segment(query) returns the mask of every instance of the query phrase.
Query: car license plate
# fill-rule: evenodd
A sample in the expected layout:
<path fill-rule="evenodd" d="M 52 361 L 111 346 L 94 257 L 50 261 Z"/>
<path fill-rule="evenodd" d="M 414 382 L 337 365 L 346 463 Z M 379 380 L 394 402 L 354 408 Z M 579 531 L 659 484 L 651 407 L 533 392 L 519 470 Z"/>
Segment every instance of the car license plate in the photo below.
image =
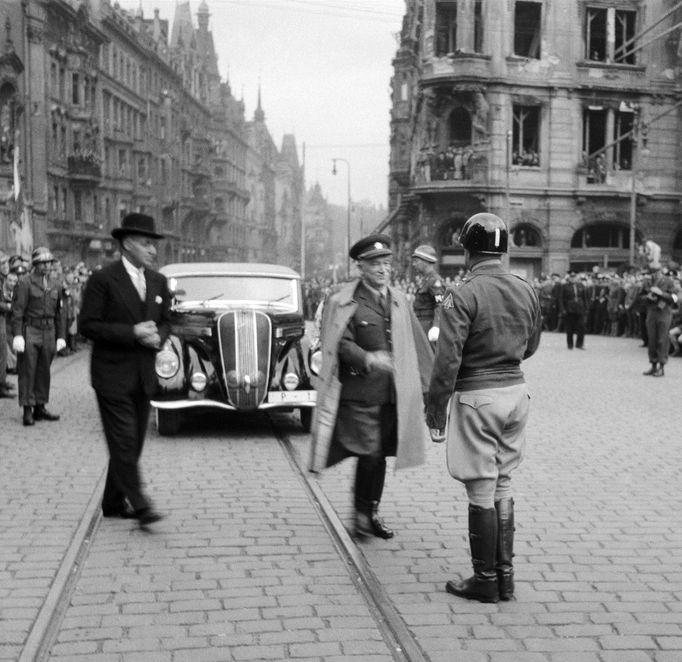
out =
<path fill-rule="evenodd" d="M 305 402 L 316 401 L 316 391 L 311 390 L 309 391 L 272 391 L 268 393 L 268 397 L 267 399 L 269 403 L 286 403 Z"/>

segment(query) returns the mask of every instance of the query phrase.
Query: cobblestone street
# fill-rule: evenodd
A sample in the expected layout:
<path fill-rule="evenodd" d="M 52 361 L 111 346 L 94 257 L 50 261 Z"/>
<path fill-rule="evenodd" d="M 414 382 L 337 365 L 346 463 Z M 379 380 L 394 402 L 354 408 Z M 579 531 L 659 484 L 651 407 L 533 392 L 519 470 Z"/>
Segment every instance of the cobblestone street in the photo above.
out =
<path fill-rule="evenodd" d="M 127 521 L 97 520 L 97 501 L 106 455 L 93 395 L 87 383 L 87 352 L 55 363 L 51 408 L 63 415 L 61 421 L 23 429 L 17 404 L 6 400 L 0 412 L 1 439 L 0 660 L 29 660 L 37 650 L 37 631 L 45 627 L 55 590 L 73 564 L 74 546 L 95 526 L 48 659 L 111 661 L 246 660 L 367 661 L 395 659 L 304 489 L 263 418 L 197 418 L 174 438 L 160 438 L 152 425 L 142 463 L 151 496 L 168 517 L 148 536 Z M 517 600 L 490 606 L 461 600 L 444 592 L 445 580 L 470 571 L 464 489 L 446 474 L 443 446 L 431 445 L 424 468 L 389 475 L 381 513 L 398 534 L 390 541 L 373 540 L 359 546 L 390 599 L 430 662 L 678 662 L 682 657 L 682 551 L 679 443 L 682 414 L 674 405 L 681 382 L 682 360 L 672 359 L 664 379 L 642 377 L 647 355 L 636 340 L 587 336 L 587 352 L 567 351 L 562 335 L 545 334 L 538 354 L 524 365 L 533 396 L 527 459 L 514 476 L 517 516 Z M 318 482 L 344 523 L 350 524 L 350 461 L 323 474 Z M 309 440 L 292 417 L 282 421 L 303 463 L 307 459 Z"/>

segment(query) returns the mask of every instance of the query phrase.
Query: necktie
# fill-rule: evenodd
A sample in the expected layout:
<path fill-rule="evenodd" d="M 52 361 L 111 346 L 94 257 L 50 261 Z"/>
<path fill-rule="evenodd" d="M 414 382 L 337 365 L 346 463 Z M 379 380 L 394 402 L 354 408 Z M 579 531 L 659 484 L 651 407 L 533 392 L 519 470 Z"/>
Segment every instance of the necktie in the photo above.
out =
<path fill-rule="evenodd" d="M 144 273 L 142 269 L 137 269 L 137 277 L 136 288 L 140 297 L 143 302 L 146 298 L 146 283 Z"/>

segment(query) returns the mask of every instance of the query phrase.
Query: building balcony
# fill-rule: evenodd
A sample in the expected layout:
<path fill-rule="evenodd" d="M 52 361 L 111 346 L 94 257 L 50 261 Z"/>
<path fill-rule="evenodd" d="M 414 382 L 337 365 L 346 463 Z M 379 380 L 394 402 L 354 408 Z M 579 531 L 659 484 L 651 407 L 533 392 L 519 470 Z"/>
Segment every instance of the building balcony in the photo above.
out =
<path fill-rule="evenodd" d="M 72 183 L 86 186 L 90 185 L 95 186 L 99 184 L 102 178 L 102 168 L 96 156 L 92 155 L 74 154 L 67 157 L 67 164 L 68 176 Z"/>
<path fill-rule="evenodd" d="M 481 54 L 457 52 L 438 57 L 430 58 L 423 66 L 423 73 L 421 79 L 422 85 L 429 85 L 429 83 L 456 78 L 462 80 L 489 79 L 492 75 L 491 60 L 490 56 Z"/>

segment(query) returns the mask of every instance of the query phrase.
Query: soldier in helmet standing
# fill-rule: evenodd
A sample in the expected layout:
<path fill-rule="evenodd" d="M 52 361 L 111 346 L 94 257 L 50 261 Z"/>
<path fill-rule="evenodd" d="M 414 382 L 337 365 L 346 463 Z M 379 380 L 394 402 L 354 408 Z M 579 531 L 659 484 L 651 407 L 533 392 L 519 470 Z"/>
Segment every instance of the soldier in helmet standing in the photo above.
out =
<path fill-rule="evenodd" d="M 19 405 L 23 407 L 23 425 L 29 426 L 40 420 L 55 421 L 60 417 L 49 412 L 45 407 L 49 399 L 50 383 L 50 367 L 54 355 L 65 347 L 65 332 L 61 301 L 61 288 L 59 283 L 49 280 L 51 266 L 55 259 L 47 247 L 37 247 L 32 254 L 32 270 L 30 274 L 20 279 L 15 288 L 13 297 L 11 326 L 13 337 L 12 346 L 18 357 L 17 369 L 19 392 Z"/>
<path fill-rule="evenodd" d="M 513 551 L 514 516 L 510 475 L 523 458 L 530 396 L 519 365 L 536 351 L 540 340 L 542 317 L 538 297 L 529 283 L 511 273 L 502 265 L 502 257 L 507 251 L 508 231 L 501 218 L 489 213 L 473 215 L 463 226 L 460 236 L 469 273 L 458 287 L 447 290 L 442 304 L 441 329 L 427 401 L 427 420 L 433 442 L 447 441 L 447 463 L 450 474 L 465 485 L 469 502 L 468 516 L 470 545 L 474 575 L 462 581 L 447 581 L 446 590 L 454 595 L 483 602 L 512 599 L 514 591 L 512 559 Z"/>
<path fill-rule="evenodd" d="M 414 312 L 430 342 L 434 343 L 438 340 L 440 319 L 440 310 L 444 289 L 443 282 L 435 267 L 437 257 L 435 249 L 431 245 L 424 244 L 417 247 L 412 254 L 412 266 L 419 278 L 418 286 L 413 304 Z"/>

